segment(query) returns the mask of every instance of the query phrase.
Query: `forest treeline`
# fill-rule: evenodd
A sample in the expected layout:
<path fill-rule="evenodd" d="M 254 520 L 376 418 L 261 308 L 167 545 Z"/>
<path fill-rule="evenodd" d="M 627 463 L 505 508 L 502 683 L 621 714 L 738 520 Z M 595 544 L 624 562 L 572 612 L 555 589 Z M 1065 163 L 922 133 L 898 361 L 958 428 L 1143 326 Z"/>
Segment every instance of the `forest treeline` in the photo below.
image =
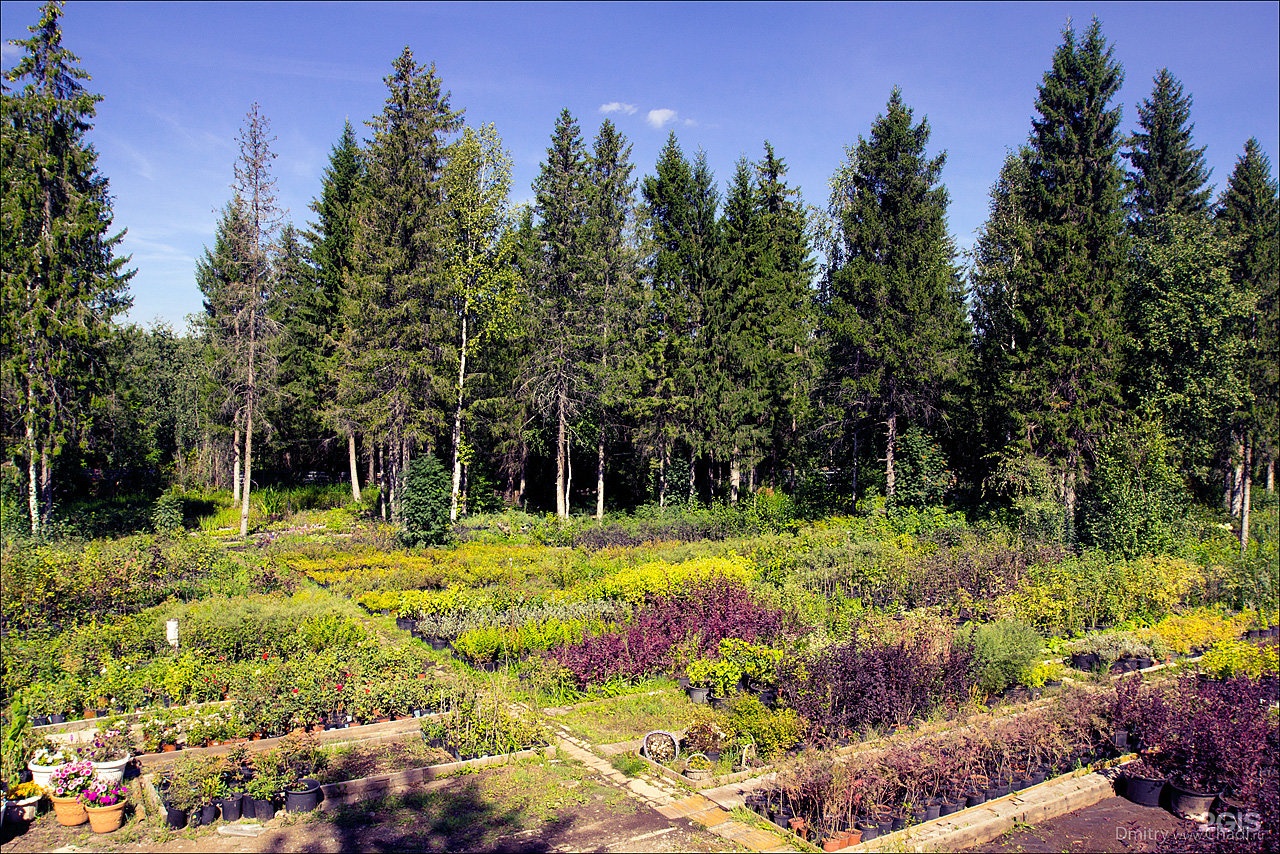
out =
<path fill-rule="evenodd" d="M 1274 490 L 1277 414 L 1278 187 L 1267 157 L 1251 138 L 1215 199 L 1191 118 L 1192 98 L 1167 69 L 1157 73 L 1131 136 L 1120 134 L 1122 70 L 1096 19 L 1082 34 L 1067 26 L 1038 87 L 1029 138 L 1008 155 L 991 191 L 989 217 L 971 254 L 961 256 L 948 229 L 945 155 L 899 89 L 835 168 L 826 209 L 806 208 L 788 179 L 785 158 L 765 141 L 757 159 L 740 158 L 722 190 L 703 153 L 684 152 L 673 132 L 649 175 L 639 175 L 627 140 L 607 118 L 590 138 L 568 109 L 556 118 L 530 206 L 511 205 L 511 160 L 494 125 L 470 125 L 437 73 L 405 47 L 386 79 L 386 103 L 361 134 L 348 123 L 336 141 L 306 223 L 287 223 L 275 199 L 269 119 L 254 104 L 240 133 L 233 192 L 194 274 L 206 309 L 187 331 L 122 324 L 129 274 L 88 133 L 100 96 L 86 92 L 78 60 L 61 45 L 59 3 L 47 4 L 4 88 L 4 482 L 7 513 L 26 512 L 35 532 L 62 500 L 95 491 L 200 483 L 233 489 L 248 515 L 249 485 L 321 475 L 351 481 L 353 497 L 376 486 L 379 511 L 394 520 L 409 460 L 435 454 L 451 478 L 453 515 L 513 504 L 567 515 L 649 503 L 734 502 L 767 487 L 821 510 L 851 510 L 857 503 L 998 505 L 1065 539 L 1127 544 L 1140 551 L 1193 501 L 1246 519 L 1254 480 Z"/>

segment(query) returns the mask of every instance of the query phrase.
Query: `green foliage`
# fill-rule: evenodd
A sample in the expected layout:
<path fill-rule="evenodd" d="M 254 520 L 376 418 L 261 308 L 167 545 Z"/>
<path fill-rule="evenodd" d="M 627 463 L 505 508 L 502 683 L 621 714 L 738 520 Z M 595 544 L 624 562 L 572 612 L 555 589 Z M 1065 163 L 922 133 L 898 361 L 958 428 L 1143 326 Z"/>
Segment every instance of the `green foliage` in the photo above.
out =
<path fill-rule="evenodd" d="M 451 536 L 449 517 L 450 501 L 450 477 L 442 465 L 432 454 L 415 458 L 409 465 L 405 478 L 404 491 L 400 501 L 401 540 L 410 546 L 437 545 L 447 543 Z"/>
<path fill-rule="evenodd" d="M 1280 670 L 1280 659 L 1277 645 L 1259 646 L 1235 639 L 1225 639 L 1217 642 L 1204 654 L 1198 665 L 1201 671 L 1215 678 L 1228 679 L 1237 676 L 1246 676 L 1255 680 L 1265 674 L 1275 676 Z"/>
<path fill-rule="evenodd" d="M 1041 651 L 1043 640 L 1033 628 L 1021 623 L 1005 620 L 999 620 L 972 628 L 958 642 L 971 644 L 973 653 L 970 673 L 975 685 L 988 694 L 997 694 L 1011 686 L 1020 683 Z"/>
<path fill-rule="evenodd" d="M 627 752 L 613 755 L 610 760 L 611 766 L 628 778 L 634 778 L 639 776 L 647 770 L 647 763 L 634 753 Z"/>
<path fill-rule="evenodd" d="M 153 524 L 157 533 L 170 533 L 182 529 L 184 518 L 184 505 L 182 496 L 171 490 L 167 490 L 156 500 L 152 516 Z"/>
<path fill-rule="evenodd" d="M 799 743 L 808 728 L 808 722 L 793 709 L 783 708 L 770 710 L 755 696 L 744 694 L 732 699 L 727 707 L 728 718 L 740 744 L 754 744 L 757 756 L 762 760 L 769 761 Z"/>
<path fill-rule="evenodd" d="M 1084 500 L 1081 534 L 1085 542 L 1105 551 L 1130 559 L 1146 554 L 1168 553 L 1175 549 L 1182 533 L 1181 522 L 1185 517 L 1186 487 L 1178 473 L 1170 441 L 1151 423 L 1142 423 L 1116 433 L 1105 441 L 1099 451 L 1098 461 Z"/>
<path fill-rule="evenodd" d="M 1190 115 L 1191 97 L 1184 94 L 1181 83 L 1164 67 L 1155 75 L 1153 93 L 1138 106 L 1139 128 L 1130 139 L 1130 150 L 1123 155 L 1135 169 L 1128 174 L 1130 185 L 1129 208 L 1134 219 L 1143 222 L 1161 214 L 1172 213 L 1202 216 L 1208 212 L 1211 189 L 1206 186 L 1210 172 L 1205 164 L 1204 148 L 1192 148 Z"/>
<path fill-rule="evenodd" d="M 895 492 L 893 498 L 893 505 L 924 507 L 941 506 L 956 486 L 957 479 L 949 467 L 947 458 L 936 441 L 917 427 L 912 427 L 900 437 L 895 462 L 897 467 Z"/>

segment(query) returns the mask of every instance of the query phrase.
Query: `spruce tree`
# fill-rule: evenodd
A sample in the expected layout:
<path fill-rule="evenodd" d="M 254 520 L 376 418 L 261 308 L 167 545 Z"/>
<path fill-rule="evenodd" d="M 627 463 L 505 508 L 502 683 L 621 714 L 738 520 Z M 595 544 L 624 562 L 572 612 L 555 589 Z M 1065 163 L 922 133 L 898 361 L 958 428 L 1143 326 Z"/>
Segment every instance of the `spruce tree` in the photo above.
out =
<path fill-rule="evenodd" d="M 278 344 L 278 393 L 271 420 L 273 446 L 282 452 L 286 470 L 313 461 L 323 432 L 321 417 L 330 397 L 326 373 L 328 367 L 329 331 L 335 309 L 324 287 L 301 235 L 291 223 L 281 229 L 273 270 L 275 294 L 271 314 L 280 332 Z"/>
<path fill-rule="evenodd" d="M 319 397 L 326 422 L 347 438 L 349 471 L 353 501 L 359 501 L 361 494 L 357 461 L 356 422 L 350 401 L 342 398 L 339 390 L 350 387 L 340 378 L 354 359 L 342 349 L 343 343 L 354 340 L 345 323 L 358 317 L 358 307 L 347 305 L 356 265 L 355 246 L 358 191 L 364 175 L 361 154 L 351 123 L 346 121 L 340 141 L 331 150 L 329 162 L 322 176 L 321 194 L 310 206 L 317 218 L 305 235 L 318 280 L 317 299 L 318 341 L 314 344 L 323 358 L 326 389 Z"/>
<path fill-rule="evenodd" d="M 892 92 L 885 112 L 874 121 L 870 135 L 849 150 L 849 164 L 835 183 L 840 189 L 840 265 L 830 272 L 824 328 L 831 376 L 826 384 L 847 408 L 865 413 L 884 426 L 886 495 L 892 500 L 895 488 L 894 458 L 898 435 L 908 426 L 901 421 L 929 425 L 947 417 L 965 366 L 969 338 L 952 241 L 946 227 L 947 192 L 939 181 L 946 154 L 930 158 L 925 154 L 930 132 L 927 119 L 913 125 L 913 115 L 896 87 Z"/>
<path fill-rule="evenodd" d="M 625 405 L 632 399 L 639 385 L 634 371 L 635 357 L 634 339 L 640 312 L 636 253 L 634 244 L 635 194 L 634 166 L 630 161 L 631 145 L 608 118 L 601 125 L 588 158 L 588 210 L 584 248 L 588 257 L 587 268 L 591 302 L 597 307 L 591 385 L 592 407 L 596 430 L 596 519 L 604 517 L 606 448 L 610 432 L 621 423 Z"/>
<path fill-rule="evenodd" d="M 348 289 L 345 352 L 353 358 L 339 397 L 351 403 L 365 432 L 381 441 L 381 500 L 391 499 L 390 514 L 396 516 L 403 473 L 415 447 L 427 445 L 445 432 L 451 403 L 433 392 L 451 384 L 441 368 L 441 337 L 450 333 L 447 313 L 439 297 L 443 278 L 445 232 L 443 171 L 450 152 L 450 136 L 461 127 L 461 112 L 453 110 L 434 67 L 419 66 L 407 46 L 394 62 L 392 71 L 384 80 L 389 91 L 382 112 L 367 123 L 374 133 L 365 153 L 366 176 L 359 198 L 359 223 L 355 242 L 358 265 Z"/>
<path fill-rule="evenodd" d="M 87 91 L 82 82 L 90 78 L 76 56 L 62 46 L 62 2 L 47 2 L 29 38 L 12 42 L 24 52 L 4 77 L 21 88 L 2 87 L 3 190 L 0 265 L 3 270 L 0 319 L 0 393 L 3 397 L 5 432 L 25 459 L 31 533 L 37 536 L 53 511 L 53 461 L 71 439 L 83 433 L 94 386 L 102 381 L 103 350 L 113 317 L 128 308 L 126 257 L 113 257 L 124 233 L 111 234 L 112 210 L 108 180 L 98 172 L 96 153 L 87 139 L 101 97 Z"/>
<path fill-rule="evenodd" d="M 1069 25 L 1038 90 L 1030 140 L 1024 155 L 1028 172 L 1025 216 L 1032 241 L 1025 267 L 1025 284 L 1013 309 L 1013 337 L 1008 368 L 1010 442 L 1004 456 L 1032 452 L 1053 466 L 1068 533 L 1075 516 L 1076 484 L 1086 471 L 1098 441 L 1118 415 L 1120 400 L 1120 371 L 1124 337 L 1120 310 L 1127 255 L 1124 226 L 1123 174 L 1118 162 L 1120 109 L 1110 105 L 1124 78 L 1095 18 L 1081 41 Z"/>
<path fill-rule="evenodd" d="M 659 155 L 655 175 L 644 178 L 642 186 L 648 240 L 649 310 L 640 359 L 643 381 L 634 412 L 644 426 L 640 439 L 657 458 L 657 499 L 663 507 L 668 501 L 673 454 L 681 442 L 689 453 L 687 496 L 693 497 L 694 459 L 705 445 L 706 429 L 701 390 L 706 385 L 702 365 L 703 301 L 714 272 L 717 241 L 716 210 L 718 203 L 713 177 L 701 153 L 692 166 L 684 156 L 673 132 Z"/>
<path fill-rule="evenodd" d="M 1248 405 L 1238 414 L 1232 431 L 1231 454 L 1234 465 L 1228 472 L 1227 504 L 1236 515 L 1246 514 L 1253 458 L 1264 464 L 1268 491 L 1274 490 L 1274 469 L 1278 443 L 1277 422 L 1280 417 L 1280 305 L 1277 301 L 1277 289 L 1280 278 L 1280 190 L 1268 160 L 1256 139 L 1250 139 L 1236 164 L 1216 212 L 1216 222 L 1225 235 L 1234 240 L 1231 267 L 1232 282 L 1248 296 L 1252 308 L 1243 333 L 1246 344 L 1243 368 L 1249 387 Z M 1247 521 L 1241 526 L 1242 540 L 1248 529 Z"/>
<path fill-rule="evenodd" d="M 529 375 L 535 405 L 555 428 L 556 486 L 556 513 L 566 519 L 570 511 L 572 422 L 580 415 L 588 394 L 593 332 L 589 327 L 590 306 L 585 303 L 589 274 L 586 263 L 586 243 L 589 196 L 587 155 L 576 120 L 566 108 L 557 119 L 547 157 L 535 182 L 540 252 L 533 303 L 538 331 Z"/>
<path fill-rule="evenodd" d="M 809 281 L 812 271 L 804 215 L 795 190 L 785 186 L 786 165 L 766 142 L 764 158 L 754 166 L 741 158 L 735 166 L 719 227 L 720 245 L 718 275 L 713 279 L 706 301 L 706 332 L 704 349 L 710 368 L 706 392 L 714 407 L 710 410 L 711 440 L 719 459 L 729 462 L 728 497 L 732 503 L 739 499 L 743 462 L 749 470 L 769 459 L 775 476 L 796 445 L 796 432 L 808 394 L 808 344 L 811 316 Z"/>
<path fill-rule="evenodd" d="M 1204 215 L 1209 211 L 1211 190 L 1206 185 L 1210 172 L 1205 163 L 1204 148 L 1192 148 L 1191 136 L 1194 125 L 1190 121 L 1191 95 L 1184 95 L 1182 84 L 1165 68 L 1156 75 L 1152 95 L 1138 106 L 1139 128 L 1129 140 L 1130 151 L 1123 153 L 1134 169 L 1128 173 L 1129 187 L 1128 204 L 1131 216 L 1138 224 L 1160 214 L 1168 213 Z"/>

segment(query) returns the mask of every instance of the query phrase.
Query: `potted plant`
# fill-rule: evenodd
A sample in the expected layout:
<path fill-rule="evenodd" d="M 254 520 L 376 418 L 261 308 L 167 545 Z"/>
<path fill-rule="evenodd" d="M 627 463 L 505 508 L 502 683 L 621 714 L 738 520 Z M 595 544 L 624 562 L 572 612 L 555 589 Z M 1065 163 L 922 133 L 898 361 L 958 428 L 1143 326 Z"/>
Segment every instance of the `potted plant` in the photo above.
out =
<path fill-rule="evenodd" d="M 64 764 L 55 769 L 50 776 L 47 788 L 59 824 L 70 827 L 86 823 L 89 819 L 83 805 L 77 798 L 95 781 L 94 769 L 90 760 L 83 759 Z"/>
<path fill-rule="evenodd" d="M 55 743 L 47 738 L 35 748 L 27 765 L 32 774 L 32 781 L 44 788 L 48 788 L 52 772 L 59 767 L 76 759 L 77 755 L 74 749 L 68 746 Z"/>
<path fill-rule="evenodd" d="M 43 794 L 42 788 L 33 782 L 24 782 L 12 787 L 7 793 L 11 820 L 30 822 L 36 818 L 39 802 Z"/>
<path fill-rule="evenodd" d="M 122 724 L 120 726 L 101 730 L 96 733 L 93 740 L 84 750 L 85 756 L 92 761 L 95 772 L 99 779 L 110 782 L 122 782 L 125 768 L 132 757 L 133 740 L 126 726 Z"/>
<path fill-rule="evenodd" d="M 1156 807 L 1160 805 L 1160 797 L 1165 787 L 1167 780 L 1164 774 L 1142 759 L 1122 766 L 1122 778 L 1124 782 L 1124 797 L 1134 803 L 1144 806 Z"/>
<path fill-rule="evenodd" d="M 683 774 L 693 781 L 704 781 L 710 779 L 713 775 L 713 762 L 703 753 L 694 753 L 688 758 Z"/>
<path fill-rule="evenodd" d="M 123 822 L 123 813 L 127 800 L 128 790 L 120 781 L 94 780 L 78 797 L 87 814 L 92 831 L 100 834 L 113 832 L 121 827 Z"/>
<path fill-rule="evenodd" d="M 245 785 L 246 794 L 252 799 L 254 817 L 261 821 L 267 821 L 273 819 L 282 794 L 288 782 L 288 778 L 283 758 L 279 751 L 274 750 L 258 756 L 255 761 L 255 774 Z"/>

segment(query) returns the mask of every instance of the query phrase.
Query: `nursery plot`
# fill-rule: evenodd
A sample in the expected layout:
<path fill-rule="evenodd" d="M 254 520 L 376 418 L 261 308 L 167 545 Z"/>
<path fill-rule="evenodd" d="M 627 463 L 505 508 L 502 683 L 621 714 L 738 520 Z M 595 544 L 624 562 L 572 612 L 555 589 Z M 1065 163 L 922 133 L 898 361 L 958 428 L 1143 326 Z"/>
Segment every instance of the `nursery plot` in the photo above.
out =
<path fill-rule="evenodd" d="M 1063 851 L 1082 850 L 1107 854 L 1114 852 L 1154 852 L 1169 849 L 1171 840 L 1190 837 L 1197 832 L 1195 824 L 1176 817 L 1162 809 L 1138 806 L 1120 797 L 1111 797 L 1087 808 L 1031 826 L 1014 829 L 996 840 L 965 850 L 979 854 L 1056 854 Z"/>
<path fill-rule="evenodd" d="M 581 703 L 554 712 L 550 720 L 563 726 L 574 735 L 593 745 L 615 744 L 640 738 L 650 731 L 677 728 L 688 718 L 688 703 L 681 689 L 672 686 L 657 691 Z"/>

